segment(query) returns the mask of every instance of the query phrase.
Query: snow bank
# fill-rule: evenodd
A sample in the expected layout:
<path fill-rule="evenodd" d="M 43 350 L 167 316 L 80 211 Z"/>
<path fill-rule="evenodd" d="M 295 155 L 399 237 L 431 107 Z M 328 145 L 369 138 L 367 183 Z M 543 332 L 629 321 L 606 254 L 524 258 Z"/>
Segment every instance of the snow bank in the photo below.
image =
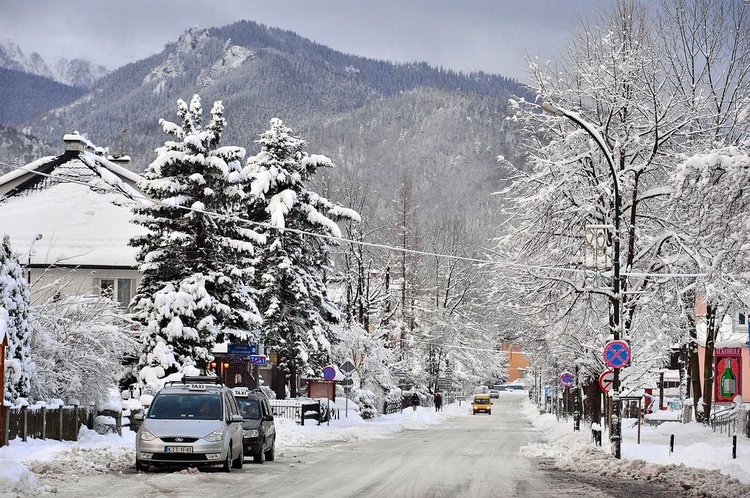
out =
<path fill-rule="evenodd" d="M 544 443 L 527 445 L 519 451 L 524 456 L 549 458 L 562 470 L 622 478 L 642 479 L 676 487 L 675 494 L 689 492 L 694 496 L 728 497 L 750 496 L 750 441 L 742 435 L 743 440 L 738 442 L 737 459 L 732 459 L 732 439 L 698 423 L 683 424 L 676 422 L 665 422 L 658 426 L 642 426 L 639 445 L 637 420 L 623 419 L 622 459 L 616 459 L 611 454 L 606 431 L 603 435 L 602 447 L 592 446 L 590 429 L 574 433 L 572 421 L 557 420 L 554 414 L 540 414 L 532 403 L 528 402 L 523 411 L 546 438 Z M 674 452 L 670 453 L 670 438 L 674 435 Z"/>

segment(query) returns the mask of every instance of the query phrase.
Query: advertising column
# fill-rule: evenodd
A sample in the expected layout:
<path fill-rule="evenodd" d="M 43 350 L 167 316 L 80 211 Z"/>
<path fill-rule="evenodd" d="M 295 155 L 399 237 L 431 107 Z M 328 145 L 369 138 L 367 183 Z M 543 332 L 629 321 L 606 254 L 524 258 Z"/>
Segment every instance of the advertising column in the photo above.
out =
<path fill-rule="evenodd" d="M 715 352 L 714 393 L 714 402 L 732 402 L 736 396 L 742 392 L 741 379 L 741 348 L 717 348 Z"/>

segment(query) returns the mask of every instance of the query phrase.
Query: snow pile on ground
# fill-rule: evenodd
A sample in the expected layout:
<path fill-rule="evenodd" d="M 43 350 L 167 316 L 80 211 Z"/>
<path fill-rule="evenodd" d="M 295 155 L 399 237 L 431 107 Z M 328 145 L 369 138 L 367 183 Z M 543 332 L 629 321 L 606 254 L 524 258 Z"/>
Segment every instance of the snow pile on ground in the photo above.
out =
<path fill-rule="evenodd" d="M 615 477 L 639 479 L 656 482 L 677 488 L 688 496 L 733 497 L 750 496 L 750 440 L 738 435 L 737 458 L 732 459 L 732 439 L 725 434 L 714 433 L 711 428 L 696 423 L 684 424 L 669 422 L 656 426 L 641 426 L 641 443 L 638 445 L 638 429 L 636 420 L 628 419 L 623 420 L 623 436 L 620 461 L 612 456 L 606 431 L 603 435 L 602 447 L 592 445 L 591 432 L 584 430 L 574 433 L 572 420 L 557 420 L 554 414 L 539 414 L 535 405 L 529 402 L 525 408 L 525 413 L 544 436 L 545 443 L 533 444 L 521 448 L 521 454 L 530 457 L 549 457 L 559 469 L 576 472 L 583 472 Z M 670 435 L 675 435 L 674 453 L 669 452 Z"/>
<path fill-rule="evenodd" d="M 379 438 L 384 437 L 391 433 L 409 429 L 417 429 L 436 424 L 457 415 L 466 413 L 466 404 L 459 408 L 457 404 L 449 405 L 445 407 L 444 411 L 436 412 L 431 408 L 420 408 L 414 411 L 411 407 L 401 412 L 368 420 L 363 420 L 356 411 L 352 410 L 351 402 L 348 410 L 339 402 L 340 414 L 338 419 L 318 426 L 316 422 L 308 420 L 305 426 L 298 425 L 291 420 L 276 418 L 277 440 L 279 447 L 309 447 L 321 442 L 330 441 L 352 441 Z"/>
<path fill-rule="evenodd" d="M 122 437 L 115 434 L 102 435 L 82 427 L 77 442 L 30 439 L 25 443 L 19 440 L 14 440 L 7 446 L 0 448 L 0 497 L 6 491 L 22 494 L 49 493 L 55 491 L 54 483 L 70 481 L 78 476 L 126 470 L 134 466 L 135 433 L 125 430 Z M 46 484 L 39 482 L 43 478 Z"/>

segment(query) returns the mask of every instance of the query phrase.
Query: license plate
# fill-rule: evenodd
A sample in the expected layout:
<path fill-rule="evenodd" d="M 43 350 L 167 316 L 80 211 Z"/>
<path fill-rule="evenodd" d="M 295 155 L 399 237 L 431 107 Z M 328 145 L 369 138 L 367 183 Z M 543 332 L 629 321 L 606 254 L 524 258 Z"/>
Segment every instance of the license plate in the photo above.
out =
<path fill-rule="evenodd" d="M 192 453 L 194 449 L 190 446 L 166 446 L 165 449 L 165 453 Z"/>

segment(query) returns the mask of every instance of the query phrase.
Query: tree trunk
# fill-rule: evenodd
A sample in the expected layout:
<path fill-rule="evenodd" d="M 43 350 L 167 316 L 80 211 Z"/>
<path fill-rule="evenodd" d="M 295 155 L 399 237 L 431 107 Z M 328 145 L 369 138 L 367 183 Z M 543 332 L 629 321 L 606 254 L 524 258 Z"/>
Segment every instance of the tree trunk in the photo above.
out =
<path fill-rule="evenodd" d="M 589 425 L 594 423 L 601 424 L 602 415 L 601 406 L 601 392 L 598 383 L 583 384 L 584 396 L 583 403 L 585 419 Z"/>
<path fill-rule="evenodd" d="M 717 309 L 715 305 L 707 302 L 706 311 L 706 342 L 704 362 L 704 375 L 702 403 L 702 418 L 701 422 L 705 423 L 709 421 L 710 417 L 712 402 L 714 375 L 713 363 L 714 357 L 714 348 L 717 329 Z"/>
<path fill-rule="evenodd" d="M 289 367 L 289 378 L 290 394 L 290 398 L 297 398 L 297 377 L 296 366 L 292 363 Z"/>

